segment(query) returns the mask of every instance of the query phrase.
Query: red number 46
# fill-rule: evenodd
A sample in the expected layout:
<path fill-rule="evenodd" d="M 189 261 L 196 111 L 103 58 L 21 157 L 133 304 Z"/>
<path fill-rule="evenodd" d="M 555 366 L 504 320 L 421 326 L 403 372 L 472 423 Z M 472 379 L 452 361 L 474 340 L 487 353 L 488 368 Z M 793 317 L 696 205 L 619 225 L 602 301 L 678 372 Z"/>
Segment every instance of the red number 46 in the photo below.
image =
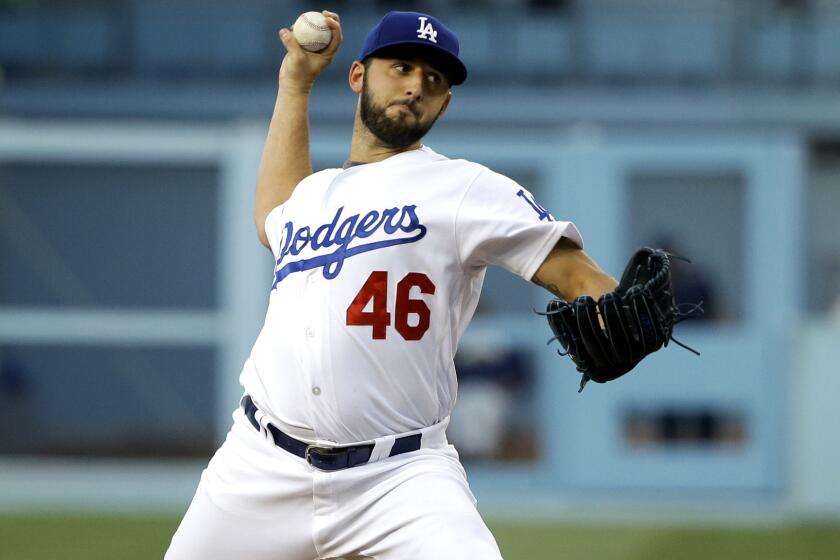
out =
<path fill-rule="evenodd" d="M 391 326 L 391 314 L 387 308 L 388 271 L 373 271 L 347 309 L 346 316 L 346 324 L 352 326 L 372 326 L 372 339 L 386 339 L 386 327 Z M 396 305 L 394 311 L 394 327 L 405 340 L 420 340 L 430 327 L 430 309 L 422 299 L 410 299 L 410 292 L 413 287 L 419 287 L 421 294 L 435 294 L 435 285 L 424 273 L 410 272 L 397 283 Z M 409 325 L 408 316 L 417 315 L 419 319 L 416 325 Z M 372 303 L 370 311 L 364 311 L 370 301 Z"/>

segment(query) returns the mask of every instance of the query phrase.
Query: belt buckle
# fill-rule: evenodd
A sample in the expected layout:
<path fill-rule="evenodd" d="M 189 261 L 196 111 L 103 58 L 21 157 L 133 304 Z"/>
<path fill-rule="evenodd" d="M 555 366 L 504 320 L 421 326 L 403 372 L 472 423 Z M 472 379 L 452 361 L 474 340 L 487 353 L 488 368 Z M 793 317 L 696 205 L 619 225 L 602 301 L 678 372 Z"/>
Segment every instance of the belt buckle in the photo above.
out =
<path fill-rule="evenodd" d="M 319 470 L 326 471 L 338 470 L 347 467 L 330 468 L 328 461 L 319 465 L 315 465 L 312 460 L 312 450 L 316 451 L 322 454 L 325 458 L 329 458 L 331 456 L 336 456 L 345 449 L 353 449 L 351 448 L 334 448 L 324 447 L 317 445 L 311 444 L 306 447 L 304 454 L 305 462 Z"/>
<path fill-rule="evenodd" d="M 311 457 L 310 451 L 314 448 L 318 446 L 312 445 L 311 444 L 306 447 L 304 456 L 305 462 L 312 466 Z"/>

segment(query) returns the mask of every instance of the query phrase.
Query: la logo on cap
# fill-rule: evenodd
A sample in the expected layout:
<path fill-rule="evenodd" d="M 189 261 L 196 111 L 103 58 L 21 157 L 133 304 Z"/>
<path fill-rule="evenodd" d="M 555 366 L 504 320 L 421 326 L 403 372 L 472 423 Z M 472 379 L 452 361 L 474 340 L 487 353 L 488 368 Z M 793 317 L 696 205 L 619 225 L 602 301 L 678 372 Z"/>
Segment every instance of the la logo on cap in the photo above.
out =
<path fill-rule="evenodd" d="M 419 16 L 420 25 L 418 29 L 417 28 L 418 37 L 429 40 L 434 43 L 437 43 L 436 39 L 437 35 L 437 31 L 433 27 L 431 22 L 427 22 L 428 18 L 424 16 Z"/>

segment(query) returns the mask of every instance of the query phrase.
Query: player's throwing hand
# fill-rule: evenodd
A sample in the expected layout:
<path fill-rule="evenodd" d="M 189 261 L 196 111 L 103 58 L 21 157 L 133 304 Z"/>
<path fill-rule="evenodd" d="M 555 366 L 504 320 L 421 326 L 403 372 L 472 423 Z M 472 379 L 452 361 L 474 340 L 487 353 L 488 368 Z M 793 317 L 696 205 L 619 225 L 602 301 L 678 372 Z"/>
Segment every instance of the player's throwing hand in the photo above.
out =
<path fill-rule="evenodd" d="M 318 52 L 311 52 L 303 49 L 295 38 L 291 30 L 287 28 L 280 29 L 279 34 L 281 40 L 287 51 L 280 68 L 279 79 L 281 89 L 307 93 L 311 90 L 315 80 L 333 59 L 342 40 L 342 34 L 339 15 L 333 12 L 324 10 L 322 12 L 332 32 L 332 39 L 326 48 Z"/>

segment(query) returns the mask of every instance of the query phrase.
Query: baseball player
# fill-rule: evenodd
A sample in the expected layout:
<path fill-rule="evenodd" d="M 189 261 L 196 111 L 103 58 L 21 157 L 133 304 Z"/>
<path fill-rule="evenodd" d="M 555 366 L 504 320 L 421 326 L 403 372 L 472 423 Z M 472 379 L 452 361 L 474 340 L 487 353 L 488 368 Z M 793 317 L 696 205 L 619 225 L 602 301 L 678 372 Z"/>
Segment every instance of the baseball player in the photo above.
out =
<path fill-rule="evenodd" d="M 245 392 L 227 438 L 202 474 L 197 492 L 166 554 L 167 560 L 307 560 L 340 558 L 373 558 L 382 560 L 501 559 L 498 546 L 479 515 L 456 450 L 447 443 L 445 431 L 458 391 L 452 356 L 476 308 L 486 268 L 495 264 L 568 300 L 587 294 L 597 297 L 618 285 L 583 252 L 581 236 L 572 223 L 558 220 L 517 183 L 477 163 L 447 158 L 421 143 L 424 136 L 451 105 L 453 89 L 468 77 L 456 36 L 434 16 L 410 12 L 389 12 L 370 32 L 348 74 L 349 87 L 358 97 L 348 161 L 342 167 L 313 172 L 309 152 L 308 101 L 314 82 L 336 53 L 342 38 L 338 14 L 326 12 L 333 39 L 322 53 L 304 51 L 286 28 L 279 32 L 287 52 L 279 72 L 279 91 L 259 172 L 255 216 L 259 239 L 272 252 L 275 263 L 265 324 L 240 375 Z"/>

